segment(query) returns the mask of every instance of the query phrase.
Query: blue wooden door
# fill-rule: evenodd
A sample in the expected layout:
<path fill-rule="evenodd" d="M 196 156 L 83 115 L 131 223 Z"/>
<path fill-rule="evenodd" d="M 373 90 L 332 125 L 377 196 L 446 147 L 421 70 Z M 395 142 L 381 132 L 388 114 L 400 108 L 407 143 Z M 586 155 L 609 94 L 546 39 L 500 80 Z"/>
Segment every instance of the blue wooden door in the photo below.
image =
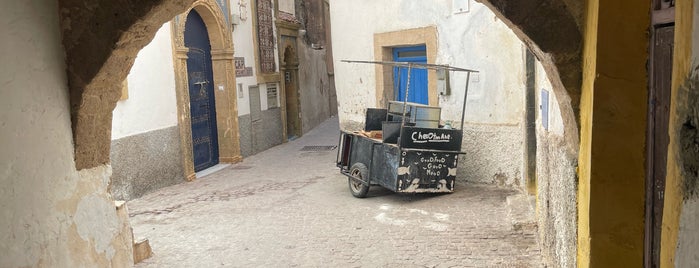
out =
<path fill-rule="evenodd" d="M 428 104 L 427 70 L 423 69 L 411 69 L 410 80 L 410 85 L 408 95 L 408 101 L 417 103 Z M 393 50 L 393 55 L 394 61 L 399 62 L 427 63 L 426 50 L 425 44 L 420 46 L 395 48 Z M 404 101 L 408 72 L 407 68 L 402 68 L 394 67 L 394 83 L 397 83 L 394 94 L 395 100 Z"/>
<path fill-rule="evenodd" d="M 211 48 L 206 27 L 201 17 L 196 11 L 192 10 L 187 17 L 184 36 L 185 40 L 185 46 L 189 49 L 187 63 L 188 80 L 190 103 L 193 150 L 194 171 L 199 171 L 217 164 L 219 159 L 215 106 L 211 53 Z"/>

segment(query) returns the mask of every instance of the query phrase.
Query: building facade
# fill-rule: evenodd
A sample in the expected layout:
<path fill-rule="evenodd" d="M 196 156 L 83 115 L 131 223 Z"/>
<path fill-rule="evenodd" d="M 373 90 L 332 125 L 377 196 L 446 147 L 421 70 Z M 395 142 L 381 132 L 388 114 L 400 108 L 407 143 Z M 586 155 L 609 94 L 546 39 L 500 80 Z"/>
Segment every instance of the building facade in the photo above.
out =
<path fill-rule="evenodd" d="M 297 4 L 293 1 L 274 2 L 269 0 L 241 1 L 203 1 L 201 7 L 196 7 L 175 17 L 160 28 L 152 41 L 140 52 L 123 86 L 122 95 L 113 113 L 113 125 L 111 155 L 113 170 L 111 189 L 117 199 L 129 200 L 159 188 L 195 178 L 197 172 L 221 163 L 232 163 L 301 135 L 334 114 L 334 86 L 331 75 L 325 66 L 328 47 L 313 47 L 303 42 L 304 36 L 298 36 L 306 27 L 295 16 Z M 326 18 L 321 9 L 317 14 L 309 12 L 311 18 Z M 312 31 L 326 30 L 321 24 Z"/>

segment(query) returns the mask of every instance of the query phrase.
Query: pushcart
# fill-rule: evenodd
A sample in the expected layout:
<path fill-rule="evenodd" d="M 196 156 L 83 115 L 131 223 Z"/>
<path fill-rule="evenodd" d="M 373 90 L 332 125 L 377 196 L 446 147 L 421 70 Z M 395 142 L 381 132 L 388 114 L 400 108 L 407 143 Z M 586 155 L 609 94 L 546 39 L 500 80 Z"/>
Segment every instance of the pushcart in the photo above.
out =
<path fill-rule="evenodd" d="M 403 101 L 388 101 L 388 108 L 367 108 L 365 116 L 365 123 L 363 131 L 341 131 L 336 161 L 341 173 L 347 176 L 349 188 L 353 196 L 360 198 L 366 197 L 370 186 L 378 185 L 397 193 L 453 193 L 457 170 L 458 156 L 465 153 L 461 151 L 465 108 L 470 75 L 478 71 L 445 65 L 379 61 L 354 61 L 344 60 L 348 63 L 382 64 L 399 68 L 407 68 L 406 90 Z M 436 70 L 440 72 L 466 72 L 466 81 L 460 126 L 457 130 L 449 124 L 441 124 L 441 107 L 408 102 L 410 87 L 410 72 L 413 68 Z"/>

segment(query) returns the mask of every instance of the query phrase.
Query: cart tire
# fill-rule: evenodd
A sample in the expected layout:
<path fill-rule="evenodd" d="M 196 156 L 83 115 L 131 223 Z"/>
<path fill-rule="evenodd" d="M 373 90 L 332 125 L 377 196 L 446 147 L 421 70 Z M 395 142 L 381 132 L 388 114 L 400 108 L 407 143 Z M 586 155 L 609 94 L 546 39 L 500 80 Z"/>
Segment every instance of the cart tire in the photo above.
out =
<path fill-rule="evenodd" d="M 359 181 L 354 180 L 352 177 L 348 177 L 348 182 L 350 191 L 354 197 L 360 198 L 364 198 L 367 194 L 369 189 L 369 185 L 365 185 L 365 184 Z M 368 169 L 364 164 L 360 163 L 355 163 L 350 170 L 350 175 L 356 177 L 360 178 L 364 180 L 368 180 Z"/>

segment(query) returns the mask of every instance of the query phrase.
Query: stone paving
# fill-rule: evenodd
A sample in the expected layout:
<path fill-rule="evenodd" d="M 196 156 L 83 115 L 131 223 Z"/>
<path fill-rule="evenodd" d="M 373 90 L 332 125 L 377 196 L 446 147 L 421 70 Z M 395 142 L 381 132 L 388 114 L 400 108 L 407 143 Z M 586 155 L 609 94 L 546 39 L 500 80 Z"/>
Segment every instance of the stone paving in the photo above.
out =
<path fill-rule="evenodd" d="M 540 255 L 530 198 L 512 189 L 458 182 L 455 193 L 436 195 L 400 195 L 374 186 L 365 200 L 352 197 L 348 189 L 347 180 L 334 165 L 337 150 L 315 152 L 299 151 L 305 145 L 337 145 L 338 132 L 337 118 L 332 118 L 301 138 L 258 154 L 218 172 L 195 181 L 169 187 L 128 202 L 135 238 L 149 238 L 154 255 L 136 267 L 511 267 L 544 267 Z"/>

